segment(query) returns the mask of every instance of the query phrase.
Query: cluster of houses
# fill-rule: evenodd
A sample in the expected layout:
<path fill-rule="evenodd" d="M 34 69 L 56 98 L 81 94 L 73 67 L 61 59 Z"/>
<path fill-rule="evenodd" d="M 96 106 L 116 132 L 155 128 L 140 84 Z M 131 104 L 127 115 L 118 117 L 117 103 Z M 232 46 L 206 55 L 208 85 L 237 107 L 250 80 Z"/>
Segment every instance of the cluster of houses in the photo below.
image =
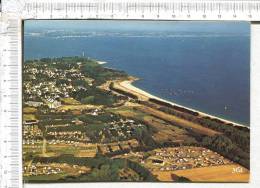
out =
<path fill-rule="evenodd" d="M 42 144 L 42 139 L 23 139 L 23 145 L 27 145 L 32 146 L 33 149 L 35 146 L 33 145 L 37 145 L 36 146 L 36 148 L 38 144 Z"/>
<path fill-rule="evenodd" d="M 217 153 L 205 148 L 201 147 L 190 147 L 185 147 L 168 148 L 157 150 L 154 155 L 149 158 L 155 166 L 159 167 L 161 171 L 176 170 L 182 170 L 201 167 L 205 167 L 217 165 L 222 165 L 231 163 L 231 161 L 225 158 Z"/>
<path fill-rule="evenodd" d="M 51 139 L 53 140 L 48 140 L 48 144 L 53 145 L 60 144 L 64 144 L 76 146 L 80 144 L 81 142 L 76 141 L 72 140 L 58 139 Z"/>
<path fill-rule="evenodd" d="M 43 102 L 32 101 L 29 101 L 25 102 L 25 104 L 31 107 L 37 107 L 35 108 L 42 106 L 43 104 Z"/>
<path fill-rule="evenodd" d="M 65 173 L 81 174 L 85 173 L 89 171 L 89 168 L 84 166 L 72 165 L 70 165 L 66 163 L 56 163 L 46 164 L 38 162 L 39 163 L 31 163 L 33 164 L 28 163 L 28 164 L 23 166 L 23 174 L 26 176 L 48 175 L 63 174 Z"/>
<path fill-rule="evenodd" d="M 52 67 L 48 67 L 47 63 L 45 64 L 26 64 L 25 63 L 23 72 L 28 75 L 30 75 L 32 80 L 37 78 L 36 77 L 38 74 L 43 75 L 49 78 L 55 79 L 56 78 L 68 78 L 66 77 L 75 78 L 84 78 L 84 75 L 76 69 L 74 68 L 68 69 L 68 67 L 67 66 L 65 71 L 65 69 L 60 69 Z M 58 63 L 54 62 L 53 61 L 53 65 L 55 65 Z"/>
<path fill-rule="evenodd" d="M 23 91 L 25 99 L 26 99 L 25 104 L 34 107 L 38 107 L 44 104 L 48 105 L 49 108 L 53 109 L 57 108 L 61 106 L 61 98 L 65 98 L 70 97 L 71 93 L 81 89 L 87 89 L 82 86 L 77 86 L 73 85 L 73 80 L 85 80 L 90 85 L 92 85 L 93 79 L 85 77 L 81 72 L 76 69 L 72 69 L 66 70 L 54 68 L 48 68 L 47 65 L 41 66 L 33 65 L 25 65 L 24 72 L 30 79 L 24 81 L 23 85 L 24 91 Z M 36 78 L 39 74 L 44 75 L 42 81 L 41 79 L 37 80 Z M 58 82 L 62 79 L 67 80 L 64 82 Z"/>
<path fill-rule="evenodd" d="M 139 145 L 138 141 L 135 139 L 131 139 L 131 140 L 115 142 L 111 143 L 103 144 L 99 144 L 98 146 L 102 154 L 106 154 L 114 152 L 116 152 L 124 150 L 129 150 L 129 151 L 133 149 L 138 147 Z M 126 154 L 127 156 L 127 153 Z"/>
<path fill-rule="evenodd" d="M 55 112 L 62 104 L 62 98 L 70 97 L 71 93 L 81 89 L 87 89 L 82 86 L 76 86 L 73 84 L 75 80 L 83 80 L 90 85 L 92 85 L 93 79 L 84 76 L 78 69 L 72 68 L 67 69 L 57 68 L 42 63 L 36 64 L 25 64 L 23 72 L 27 76 L 23 83 L 24 103 L 27 106 L 36 108 L 40 109 L 43 113 L 51 112 Z M 47 131 L 47 136 L 51 136 L 49 140 L 50 144 L 55 144 L 62 143 L 73 144 L 79 142 L 83 142 L 90 141 L 86 134 L 79 131 L 53 131 L 49 132 Z M 41 130 L 38 127 L 39 120 L 35 119 L 30 120 L 26 118 L 23 122 L 23 144 L 30 144 L 34 145 L 35 143 L 42 142 L 43 134 Z M 81 125 L 83 122 L 76 120 L 70 123 L 77 125 Z M 46 125 L 45 127 L 48 131 L 48 127 L 53 127 L 53 125 Z M 98 111 L 93 111 L 93 115 L 98 115 Z M 42 106 L 48 107 L 47 112 Z M 59 125 L 62 126 L 70 126 L 70 124 Z M 53 62 L 54 65 L 59 62 Z M 80 66 L 82 63 L 76 63 Z M 43 79 L 39 79 L 40 76 Z M 51 138 L 53 135 L 54 139 Z M 57 127 L 58 125 L 54 125 Z"/>
<path fill-rule="evenodd" d="M 49 175 L 62 173 L 62 172 L 61 168 L 54 168 L 50 166 L 45 165 L 41 165 L 39 166 L 36 164 L 30 164 L 32 165 L 24 166 L 23 169 L 23 174 L 29 176 L 45 175 Z"/>
<path fill-rule="evenodd" d="M 104 138 L 108 137 L 110 141 L 125 140 L 130 138 L 133 137 L 135 127 L 136 128 L 145 128 L 145 125 L 138 123 L 131 119 L 124 119 L 126 120 L 121 119 L 118 121 L 113 121 L 108 123 L 108 126 L 107 126 L 102 130 L 99 132 L 100 137 L 104 139 L 100 141 L 103 142 L 107 139 Z"/>
<path fill-rule="evenodd" d="M 46 133 L 48 134 L 46 135 L 53 136 L 55 139 L 54 143 L 61 143 L 62 140 L 67 141 L 69 140 L 81 142 L 85 142 L 89 140 L 89 139 L 86 135 L 86 134 L 80 131 L 51 131 Z"/>
<path fill-rule="evenodd" d="M 43 132 L 38 128 L 38 125 L 24 125 L 23 128 L 23 133 L 22 131 L 23 137 L 23 141 L 24 139 L 27 144 L 27 142 L 32 143 L 37 142 L 36 138 L 41 138 L 43 136 Z"/>

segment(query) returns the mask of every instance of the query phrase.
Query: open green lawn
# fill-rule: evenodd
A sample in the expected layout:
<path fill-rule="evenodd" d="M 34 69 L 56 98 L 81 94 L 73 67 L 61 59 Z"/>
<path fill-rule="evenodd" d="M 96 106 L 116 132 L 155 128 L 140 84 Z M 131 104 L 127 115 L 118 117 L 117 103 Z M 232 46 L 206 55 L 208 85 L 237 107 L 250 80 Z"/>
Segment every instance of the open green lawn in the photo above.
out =
<path fill-rule="evenodd" d="M 47 151 L 50 152 L 54 152 L 58 154 L 70 154 L 74 155 L 76 153 L 80 151 L 80 148 L 72 146 L 60 147 L 58 147 L 54 145 L 50 146 L 47 146 Z"/>
<path fill-rule="evenodd" d="M 76 105 L 80 104 L 80 102 L 72 98 L 62 98 L 61 101 L 62 102 L 67 105 Z"/>
<path fill-rule="evenodd" d="M 37 110 L 37 108 L 31 107 L 27 107 L 23 108 L 23 113 L 27 114 L 30 113 L 28 114 L 35 113 Z"/>
<path fill-rule="evenodd" d="M 37 120 L 36 116 L 33 114 L 23 114 L 23 119 L 24 121 L 33 120 Z"/>
<path fill-rule="evenodd" d="M 149 115 L 140 111 L 133 109 L 133 107 L 124 106 L 116 108 L 107 110 L 113 113 L 119 114 L 123 116 L 130 117 L 134 117 L 136 119 L 142 120 L 145 118 L 143 117 L 149 116 Z"/>

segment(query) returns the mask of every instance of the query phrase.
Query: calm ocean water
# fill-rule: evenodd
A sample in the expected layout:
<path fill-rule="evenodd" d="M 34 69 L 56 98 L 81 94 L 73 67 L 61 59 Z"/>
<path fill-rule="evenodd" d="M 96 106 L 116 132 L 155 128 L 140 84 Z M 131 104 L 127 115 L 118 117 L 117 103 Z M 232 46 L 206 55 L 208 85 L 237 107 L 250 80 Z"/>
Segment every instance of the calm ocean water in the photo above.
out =
<path fill-rule="evenodd" d="M 243 124 L 249 125 L 250 112 L 250 25 L 246 22 L 153 22 L 133 21 L 129 22 L 119 21 L 25 21 L 24 59 L 32 59 L 44 57 L 76 56 L 81 56 L 84 51 L 84 55 L 98 60 L 108 62 L 105 66 L 122 70 L 141 79 L 133 84 L 159 97 L 214 115 Z"/>

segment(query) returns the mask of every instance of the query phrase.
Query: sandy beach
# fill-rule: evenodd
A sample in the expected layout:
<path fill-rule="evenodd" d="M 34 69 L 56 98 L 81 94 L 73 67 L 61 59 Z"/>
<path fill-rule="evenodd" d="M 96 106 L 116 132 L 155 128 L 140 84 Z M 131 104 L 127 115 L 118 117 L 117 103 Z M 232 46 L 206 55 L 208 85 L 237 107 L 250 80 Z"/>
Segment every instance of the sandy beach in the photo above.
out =
<path fill-rule="evenodd" d="M 118 85 L 124 89 L 139 96 L 140 98 L 144 100 L 148 100 L 149 98 L 153 98 L 161 101 L 169 103 L 173 105 L 179 106 L 193 111 L 196 112 L 197 112 L 202 116 L 207 116 L 211 118 L 215 118 L 225 122 L 226 123 L 232 123 L 234 127 L 235 126 L 238 126 L 245 127 L 249 129 L 250 129 L 249 127 L 236 122 L 235 122 L 222 118 L 202 112 L 198 110 L 184 106 L 181 105 L 164 99 L 160 98 L 145 91 L 132 85 L 132 83 L 139 79 L 132 77 L 128 80 L 126 80 L 119 82 L 118 81 Z"/>
<path fill-rule="evenodd" d="M 102 65 L 107 63 L 108 62 L 102 61 L 95 61 L 99 64 Z"/>

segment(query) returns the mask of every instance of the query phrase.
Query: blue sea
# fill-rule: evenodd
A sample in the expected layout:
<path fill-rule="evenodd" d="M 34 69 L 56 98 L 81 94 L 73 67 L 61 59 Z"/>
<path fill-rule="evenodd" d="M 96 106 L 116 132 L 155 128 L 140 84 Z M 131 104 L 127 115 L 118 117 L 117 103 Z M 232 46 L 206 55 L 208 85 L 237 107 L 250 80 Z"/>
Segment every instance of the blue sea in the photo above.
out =
<path fill-rule="evenodd" d="M 97 21 L 93 20 L 77 21 L 46 20 L 36 21 L 31 20 L 25 21 L 24 28 L 24 59 L 35 59 L 45 57 L 78 56 L 84 55 L 100 61 L 106 61 L 105 66 L 116 69 L 123 70 L 129 74 L 141 78 L 134 85 L 159 97 L 220 117 L 249 126 L 250 118 L 250 26 L 249 22 L 219 22 L 163 21 L 159 22 L 155 21 Z"/>

